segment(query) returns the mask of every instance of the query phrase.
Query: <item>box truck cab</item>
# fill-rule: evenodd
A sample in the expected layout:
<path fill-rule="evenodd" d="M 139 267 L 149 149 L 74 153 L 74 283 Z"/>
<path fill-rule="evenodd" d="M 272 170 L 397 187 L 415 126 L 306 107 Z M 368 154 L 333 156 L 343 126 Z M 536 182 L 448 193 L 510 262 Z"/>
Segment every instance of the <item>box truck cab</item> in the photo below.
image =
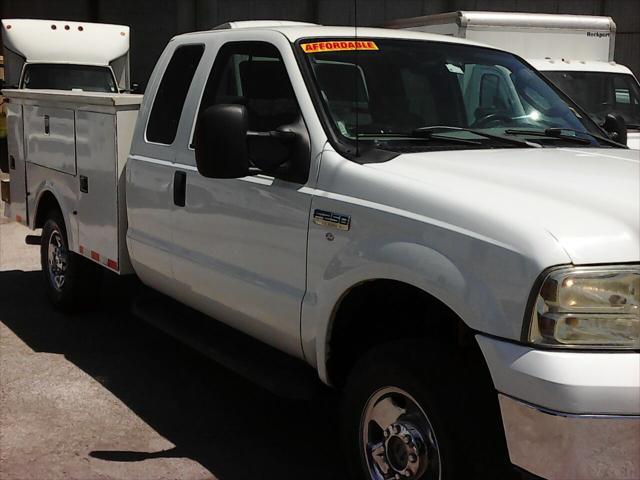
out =
<path fill-rule="evenodd" d="M 640 84 L 630 69 L 614 62 L 616 26 L 612 17 L 571 15 L 471 11 L 458 11 L 449 13 L 402 19 L 391 21 L 385 26 L 453 36 L 483 43 L 510 51 L 524 58 L 566 93 L 599 124 L 604 124 L 609 114 L 621 117 L 626 122 L 628 146 L 640 150 Z"/>
<path fill-rule="evenodd" d="M 130 90 L 129 55 L 130 31 L 128 26 L 54 20 L 6 19 L 1 21 L 5 64 L 5 85 L 28 89 L 54 89 L 113 93 Z"/>
<path fill-rule="evenodd" d="M 398 30 L 357 28 L 312 25 L 242 22 L 221 29 L 181 35 L 171 40 L 158 61 L 144 97 L 127 94 L 9 90 L 9 145 L 12 162 L 9 214 L 43 233 L 39 238 L 44 281 L 53 304 L 60 309 L 88 303 L 97 294 L 97 271 L 134 272 L 147 287 L 164 294 L 137 311 L 226 364 L 266 386 L 281 392 L 279 378 L 302 386 L 301 372 L 343 391 L 342 432 L 350 478 L 368 480 L 513 479 L 513 465 L 546 479 L 637 478 L 640 474 L 640 215 L 637 153 L 615 142 L 537 71 L 514 54 L 457 38 Z M 202 313 L 200 325 L 226 324 L 226 333 L 203 342 L 176 301 Z M 287 358 L 286 362 L 254 353 L 257 344 Z M 243 333 L 245 341 L 229 340 L 228 330 Z M 314 434 L 301 426 L 299 440 Z M 245 445 L 248 454 L 262 445 Z"/>

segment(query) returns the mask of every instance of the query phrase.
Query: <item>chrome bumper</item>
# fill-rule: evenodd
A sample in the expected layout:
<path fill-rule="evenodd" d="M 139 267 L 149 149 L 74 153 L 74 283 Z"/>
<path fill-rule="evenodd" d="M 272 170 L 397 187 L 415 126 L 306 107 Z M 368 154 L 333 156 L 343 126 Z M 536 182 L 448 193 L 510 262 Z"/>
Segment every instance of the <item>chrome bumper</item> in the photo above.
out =
<path fill-rule="evenodd" d="M 562 414 L 527 404 L 499 393 L 500 405 L 510 458 L 512 463 L 536 475 L 549 480 L 564 479 L 577 479 L 584 480 L 599 479 L 616 480 L 640 478 L 640 416 L 622 416 Z"/>

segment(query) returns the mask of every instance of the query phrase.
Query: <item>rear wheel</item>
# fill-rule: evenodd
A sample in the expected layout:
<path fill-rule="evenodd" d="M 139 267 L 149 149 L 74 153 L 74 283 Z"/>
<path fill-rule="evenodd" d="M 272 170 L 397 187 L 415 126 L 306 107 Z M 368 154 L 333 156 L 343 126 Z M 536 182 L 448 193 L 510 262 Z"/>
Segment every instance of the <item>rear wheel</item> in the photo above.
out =
<path fill-rule="evenodd" d="M 41 249 L 41 264 L 48 295 L 51 301 L 56 308 L 67 311 L 85 307 L 97 300 L 102 276 L 102 271 L 97 265 L 69 250 L 65 226 L 60 211 L 52 210 L 47 216 L 42 232 Z"/>

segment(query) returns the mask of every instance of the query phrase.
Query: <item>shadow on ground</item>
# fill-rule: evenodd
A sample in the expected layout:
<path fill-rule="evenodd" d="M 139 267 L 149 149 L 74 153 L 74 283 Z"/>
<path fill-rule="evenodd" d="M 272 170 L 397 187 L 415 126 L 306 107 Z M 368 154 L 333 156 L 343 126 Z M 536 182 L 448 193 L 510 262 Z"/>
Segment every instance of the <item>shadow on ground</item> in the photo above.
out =
<path fill-rule="evenodd" d="M 92 451 L 91 456 L 109 461 L 134 462 L 151 458 L 183 457 L 195 460 L 221 480 L 288 479 L 344 479 L 340 457 L 336 418 L 338 413 L 335 398 L 324 396 L 311 402 L 284 400 L 269 393 L 222 368 L 129 314 L 131 282 L 109 277 L 104 287 L 100 307 L 91 313 L 69 316 L 55 312 L 46 299 L 40 272 L 0 271 L 0 290 L 1 320 L 34 351 L 60 354 L 99 382 L 157 432 L 175 445 L 173 449 L 158 452 Z"/>

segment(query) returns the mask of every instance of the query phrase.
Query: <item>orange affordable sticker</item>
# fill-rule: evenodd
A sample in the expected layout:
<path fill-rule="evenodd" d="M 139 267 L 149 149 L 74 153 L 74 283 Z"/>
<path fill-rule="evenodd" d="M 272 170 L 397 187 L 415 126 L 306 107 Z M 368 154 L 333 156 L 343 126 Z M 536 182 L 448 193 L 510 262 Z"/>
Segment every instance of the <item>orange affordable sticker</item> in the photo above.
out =
<path fill-rule="evenodd" d="M 337 51 L 368 50 L 379 50 L 377 45 L 372 41 L 361 41 L 329 41 L 317 42 L 301 44 L 301 47 L 305 53 L 313 53 Z"/>

